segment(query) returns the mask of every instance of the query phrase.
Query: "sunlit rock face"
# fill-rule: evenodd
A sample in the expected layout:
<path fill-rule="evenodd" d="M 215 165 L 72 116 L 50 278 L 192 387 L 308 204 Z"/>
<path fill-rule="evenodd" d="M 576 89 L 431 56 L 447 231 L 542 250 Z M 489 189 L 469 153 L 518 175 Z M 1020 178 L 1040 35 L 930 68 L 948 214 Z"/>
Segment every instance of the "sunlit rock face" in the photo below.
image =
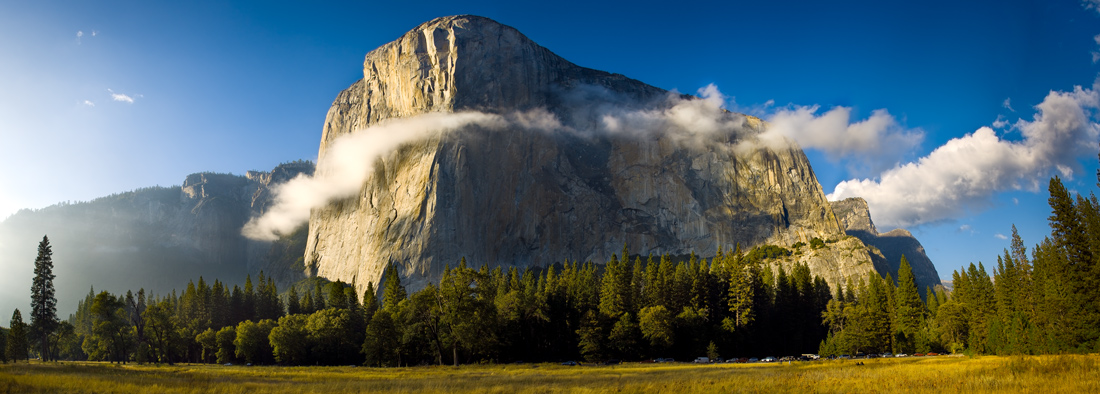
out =
<path fill-rule="evenodd" d="M 778 150 L 744 143 L 766 126 L 756 117 L 725 113 L 725 120 L 739 124 L 738 131 L 687 140 L 660 133 L 584 133 L 599 127 L 600 117 L 593 108 L 611 106 L 625 111 L 667 107 L 671 93 L 626 77 L 576 66 L 533 42 L 514 29 L 482 17 L 455 16 L 434 19 L 366 55 L 362 78 L 337 96 L 326 118 L 320 144 L 318 168 L 324 168 L 325 152 L 337 138 L 386 120 L 436 112 L 478 111 L 503 114 L 544 109 L 573 132 L 540 132 L 517 128 L 462 130 L 409 143 L 379 159 L 358 194 L 312 211 L 305 257 L 308 272 L 334 280 L 354 281 L 362 290 L 368 282 L 378 282 L 387 264 L 395 263 L 405 282 L 415 289 L 439 278 L 444 268 L 465 257 L 471 265 L 532 267 L 573 260 L 603 262 L 626 245 L 632 254 L 695 253 L 707 257 L 740 244 L 743 249 L 766 243 L 790 246 L 816 237 L 835 241 L 829 248 L 797 254 L 782 265 L 803 261 L 832 284 L 874 270 L 868 247 L 843 232 L 804 153 L 794 144 Z"/>
<path fill-rule="evenodd" d="M 897 280 L 901 257 L 904 255 L 911 267 L 919 290 L 923 296 L 926 289 L 941 284 L 936 268 L 927 256 L 922 245 L 910 232 L 904 229 L 896 229 L 880 234 L 874 224 L 866 201 L 858 196 L 844 200 L 832 202 L 832 208 L 839 219 L 847 234 L 858 238 L 864 243 L 881 252 L 871 254 L 877 269 L 882 274 L 888 273 Z"/>

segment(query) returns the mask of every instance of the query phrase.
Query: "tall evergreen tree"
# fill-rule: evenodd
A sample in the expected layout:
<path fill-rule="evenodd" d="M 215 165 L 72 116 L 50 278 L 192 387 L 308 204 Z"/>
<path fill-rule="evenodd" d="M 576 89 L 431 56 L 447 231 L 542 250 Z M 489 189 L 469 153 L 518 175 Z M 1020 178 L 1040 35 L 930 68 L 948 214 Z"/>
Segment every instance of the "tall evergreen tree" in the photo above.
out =
<path fill-rule="evenodd" d="M 7 358 L 15 362 L 28 359 L 28 347 L 27 328 L 20 311 L 16 309 L 13 314 L 10 323 L 6 350 Z"/>
<path fill-rule="evenodd" d="M 0 363 L 6 363 L 8 359 L 7 353 L 6 348 L 7 350 L 7 338 L 8 334 L 7 330 L 0 329 Z"/>
<path fill-rule="evenodd" d="M 53 360 L 50 350 L 49 339 L 59 323 L 56 313 L 56 299 L 53 281 L 56 277 L 53 273 L 52 250 L 48 237 L 44 236 L 38 247 L 38 254 L 34 264 L 34 277 L 31 289 L 32 308 L 31 313 L 31 332 L 39 348 L 41 360 L 48 361 Z"/>
<path fill-rule="evenodd" d="M 896 331 L 900 334 L 898 338 L 901 345 L 899 351 L 906 352 L 914 352 L 915 336 L 921 324 L 924 306 L 921 301 L 916 285 L 914 276 L 910 265 L 903 254 L 900 261 L 898 276 L 898 284 L 895 295 L 896 311 Z"/>
<path fill-rule="evenodd" d="M 301 306 L 299 297 L 295 286 L 291 286 L 288 293 L 287 306 L 287 314 L 292 315 L 301 313 Z"/>
<path fill-rule="evenodd" d="M 396 265 L 392 264 L 387 269 L 385 275 L 385 280 L 383 294 L 383 300 L 382 307 L 387 310 L 394 311 L 398 304 L 407 297 L 406 289 L 402 286 Z M 461 260 L 462 269 L 465 269 L 465 258 Z"/>

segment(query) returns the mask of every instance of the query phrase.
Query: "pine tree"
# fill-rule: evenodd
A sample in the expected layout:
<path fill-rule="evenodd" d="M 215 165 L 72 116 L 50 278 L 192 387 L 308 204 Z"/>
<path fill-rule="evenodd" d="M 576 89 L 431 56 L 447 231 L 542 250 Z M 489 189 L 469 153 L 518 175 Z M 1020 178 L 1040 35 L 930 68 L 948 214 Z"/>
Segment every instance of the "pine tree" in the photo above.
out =
<path fill-rule="evenodd" d="M 291 286 L 289 290 L 287 304 L 287 315 L 301 314 L 301 306 L 299 297 L 295 286 Z"/>
<path fill-rule="evenodd" d="M 56 277 L 53 273 L 52 250 L 48 237 L 44 236 L 38 247 L 38 255 L 35 261 L 34 270 L 35 275 L 32 283 L 31 292 L 32 307 L 31 316 L 31 332 L 39 347 L 40 356 L 43 361 L 49 361 L 53 359 L 50 352 L 49 339 L 59 323 L 56 313 L 56 299 L 53 281 Z"/>
<path fill-rule="evenodd" d="M 390 311 L 394 311 L 399 303 L 403 300 L 407 298 L 407 293 L 400 280 L 400 276 L 397 271 L 396 266 L 391 264 L 387 269 L 384 286 L 382 308 Z M 461 261 L 461 268 L 465 270 L 465 257 Z"/>
<path fill-rule="evenodd" d="M 6 350 L 7 358 L 15 362 L 28 359 L 28 347 L 27 328 L 24 322 L 20 311 L 16 309 L 13 314 L 10 323 Z"/>
<path fill-rule="evenodd" d="M 7 346 L 7 340 L 8 334 L 6 330 L 0 329 L 0 363 L 5 363 L 8 361 L 7 350 L 6 352 Z"/>
<path fill-rule="evenodd" d="M 924 308 L 921 302 L 911 267 L 904 255 L 902 255 L 898 275 L 898 284 L 895 295 L 896 309 L 896 331 L 901 334 L 900 338 L 903 346 L 898 350 L 904 352 L 913 352 L 914 338 L 921 324 Z"/>

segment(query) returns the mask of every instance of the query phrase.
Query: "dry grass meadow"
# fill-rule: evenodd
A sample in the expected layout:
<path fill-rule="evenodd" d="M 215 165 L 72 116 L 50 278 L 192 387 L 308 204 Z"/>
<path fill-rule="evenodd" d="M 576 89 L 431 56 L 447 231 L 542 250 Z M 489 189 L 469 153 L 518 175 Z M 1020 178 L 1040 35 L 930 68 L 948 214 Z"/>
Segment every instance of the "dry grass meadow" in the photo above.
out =
<path fill-rule="evenodd" d="M 130 365 L 121 366 L 104 363 L 25 363 L 0 365 L 0 393 L 372 393 L 376 392 L 457 393 L 545 393 L 564 392 L 595 393 L 618 392 L 626 393 L 785 392 L 813 393 L 960 392 L 973 393 L 996 392 L 1052 392 L 1079 393 L 1100 392 L 1099 355 L 1068 355 L 1064 356 L 966 357 L 936 357 L 862 360 L 865 365 L 857 365 L 855 361 L 826 361 L 785 364 L 725 364 L 699 365 L 684 363 L 652 364 L 630 363 L 614 366 L 561 366 L 556 364 L 441 366 L 400 368 L 179 365 L 174 366 Z"/>

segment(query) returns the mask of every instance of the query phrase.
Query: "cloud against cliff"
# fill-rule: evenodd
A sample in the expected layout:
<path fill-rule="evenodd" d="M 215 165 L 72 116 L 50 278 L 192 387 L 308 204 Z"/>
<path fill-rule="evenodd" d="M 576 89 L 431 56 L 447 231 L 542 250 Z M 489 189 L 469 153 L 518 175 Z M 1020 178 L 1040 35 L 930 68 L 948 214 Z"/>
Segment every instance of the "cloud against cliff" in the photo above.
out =
<path fill-rule="evenodd" d="M 667 136 L 677 140 L 686 141 L 709 137 L 724 136 L 742 131 L 745 119 L 743 115 L 730 112 L 725 109 L 726 97 L 712 84 L 698 90 L 700 99 L 686 99 L 674 91 L 670 93 L 663 105 L 650 106 L 644 109 L 636 109 L 632 106 L 617 104 L 599 108 L 596 132 L 612 135 L 639 136 Z"/>
<path fill-rule="evenodd" d="M 907 226 L 953 219 L 969 211 L 990 206 L 993 194 L 1000 191 L 1022 189 L 1037 191 L 1042 182 L 1055 171 L 1070 177 L 1079 166 L 1077 157 L 1094 154 L 1100 127 L 1091 117 L 1093 111 L 1100 107 L 1100 94 L 1095 90 L 1076 87 L 1072 92 L 1050 92 L 1038 106 L 1032 121 L 1018 120 L 1011 129 L 1022 133 L 1023 141 L 1010 141 L 1000 138 L 991 128 L 983 127 L 970 134 L 951 140 L 915 162 L 897 166 L 882 173 L 878 179 L 853 179 L 839 183 L 827 198 L 834 200 L 857 196 L 866 199 L 877 223 L 887 226 Z"/>
<path fill-rule="evenodd" d="M 274 205 L 263 215 L 248 222 L 242 230 L 242 234 L 251 239 L 273 241 L 283 234 L 289 234 L 309 219 L 311 209 L 322 207 L 331 202 L 356 195 L 372 172 L 375 164 L 381 156 L 407 143 L 434 135 L 468 126 L 499 127 L 504 121 L 500 116 L 473 112 L 457 113 L 435 113 L 388 121 L 338 138 L 332 143 L 318 162 L 318 167 L 314 176 L 300 175 L 274 189 Z"/>

